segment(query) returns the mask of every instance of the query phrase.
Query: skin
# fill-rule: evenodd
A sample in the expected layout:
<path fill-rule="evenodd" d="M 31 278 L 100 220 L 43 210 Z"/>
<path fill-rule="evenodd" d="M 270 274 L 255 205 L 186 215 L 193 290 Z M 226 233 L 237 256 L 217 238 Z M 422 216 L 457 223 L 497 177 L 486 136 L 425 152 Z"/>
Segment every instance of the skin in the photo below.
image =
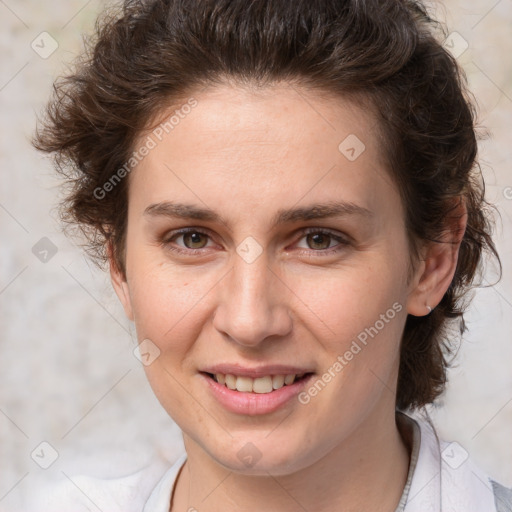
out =
<path fill-rule="evenodd" d="M 407 315 L 424 315 L 441 300 L 453 277 L 459 244 L 426 245 L 410 279 L 406 279 L 410 260 L 403 210 L 397 189 L 386 170 L 372 114 L 343 99 L 318 94 L 283 83 L 259 90 L 220 84 L 196 93 L 197 105 L 138 165 L 130 175 L 128 221 L 126 244 L 126 275 L 119 271 L 111 257 L 111 280 L 129 318 L 134 321 L 139 342 L 149 338 L 161 353 L 145 370 L 150 383 L 161 404 L 182 430 L 188 459 L 179 476 L 169 510 L 240 511 L 355 510 L 394 511 L 402 493 L 408 471 L 409 453 L 395 423 L 395 403 L 400 341 Z M 209 392 L 198 372 L 208 364 L 227 362 L 249 366 L 277 363 L 310 367 L 320 377 L 365 329 L 374 325 L 396 303 L 402 308 L 307 405 L 293 399 L 273 413 L 251 416 L 226 411 Z M 278 210 L 334 201 L 351 202 L 372 212 L 368 215 L 349 214 L 321 219 L 291 221 L 273 227 L 272 221 Z M 219 212 L 225 222 L 178 218 L 144 213 L 148 206 L 166 201 L 185 203 Z M 365 143 L 365 151 L 354 161 L 349 161 L 337 147 L 351 133 Z M 236 248 L 250 235 L 264 251 L 250 264 L 237 253 Z M 248 468 L 236 454 L 250 441 L 262 456 L 254 466 Z M 326 236 L 317 238 L 302 231 L 313 227 L 345 238 L 347 244 Z M 183 226 L 207 231 L 206 235 L 170 237 Z M 462 219 L 454 231 L 465 228 Z"/>

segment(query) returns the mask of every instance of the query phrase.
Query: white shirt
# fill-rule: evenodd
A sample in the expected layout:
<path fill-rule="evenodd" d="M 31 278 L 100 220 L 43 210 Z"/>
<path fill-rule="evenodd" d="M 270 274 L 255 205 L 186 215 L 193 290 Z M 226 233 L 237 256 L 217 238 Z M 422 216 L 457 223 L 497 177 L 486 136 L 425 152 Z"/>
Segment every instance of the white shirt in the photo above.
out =
<path fill-rule="evenodd" d="M 512 490 L 505 487 L 494 481 L 474 464 L 460 445 L 439 440 L 433 427 L 426 418 L 414 418 L 397 411 L 397 423 L 401 433 L 412 446 L 408 477 L 396 512 L 512 512 Z M 184 453 L 162 474 L 154 467 L 148 467 L 126 477 L 106 480 L 80 475 L 71 478 L 45 490 L 37 496 L 34 512 L 76 512 L 101 510 L 105 512 L 169 512 L 170 503 L 177 476 L 187 457 Z"/>

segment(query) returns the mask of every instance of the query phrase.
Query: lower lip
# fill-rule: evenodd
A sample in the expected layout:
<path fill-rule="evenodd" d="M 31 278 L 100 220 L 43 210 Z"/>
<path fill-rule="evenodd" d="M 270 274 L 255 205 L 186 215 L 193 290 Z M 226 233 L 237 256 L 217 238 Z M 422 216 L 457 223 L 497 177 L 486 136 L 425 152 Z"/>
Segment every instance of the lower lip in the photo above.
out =
<path fill-rule="evenodd" d="M 302 391 L 313 376 L 312 374 L 290 385 L 286 385 L 281 388 L 268 393 L 241 392 L 227 388 L 225 385 L 221 385 L 212 378 L 205 374 L 201 374 L 201 376 L 208 386 L 215 398 L 228 410 L 235 413 L 253 416 L 272 413 L 287 403 Z"/>

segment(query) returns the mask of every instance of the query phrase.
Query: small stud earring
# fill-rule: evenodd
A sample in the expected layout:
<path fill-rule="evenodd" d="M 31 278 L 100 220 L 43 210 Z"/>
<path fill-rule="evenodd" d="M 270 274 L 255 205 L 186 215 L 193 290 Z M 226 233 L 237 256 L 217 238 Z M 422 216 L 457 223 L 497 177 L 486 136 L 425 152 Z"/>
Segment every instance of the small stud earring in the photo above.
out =
<path fill-rule="evenodd" d="M 426 308 L 428 309 L 429 315 L 432 311 L 432 308 L 428 305 L 426 305 Z"/>

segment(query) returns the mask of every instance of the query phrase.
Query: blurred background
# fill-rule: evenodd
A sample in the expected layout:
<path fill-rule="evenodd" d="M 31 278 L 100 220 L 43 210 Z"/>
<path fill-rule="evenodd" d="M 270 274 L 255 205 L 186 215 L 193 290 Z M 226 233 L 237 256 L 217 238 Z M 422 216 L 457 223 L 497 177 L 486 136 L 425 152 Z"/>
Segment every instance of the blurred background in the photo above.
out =
<path fill-rule="evenodd" d="M 40 486 L 80 472 L 104 478 L 129 474 L 156 460 L 174 462 L 183 451 L 180 431 L 155 399 L 134 351 L 137 336 L 125 317 L 107 277 L 86 260 L 82 250 L 62 234 L 55 209 L 60 196 L 59 183 L 48 159 L 36 153 L 29 144 L 37 116 L 50 95 L 52 83 L 82 48 L 82 32 L 90 33 L 97 15 L 107 3 L 97 0 L 68 0 L 64 2 L 33 0 L 0 0 L 0 101 L 1 123 L 0 152 L 0 223 L 3 242 L 0 247 L 0 511 L 28 511 L 29 496 Z M 505 485 L 512 486 L 512 176 L 512 146 L 509 131 L 512 121 L 512 0 L 453 0 L 427 3 L 433 14 L 447 24 L 449 35 L 445 43 L 463 65 L 479 107 L 479 123 L 491 133 L 480 145 L 480 160 L 487 184 L 487 196 L 499 209 L 496 238 L 504 268 L 503 279 L 496 286 L 478 289 L 466 320 L 469 328 L 457 357 L 457 366 L 450 371 L 448 388 L 440 403 L 428 409 L 443 440 L 456 440 L 486 472 Z M 496 273 L 490 269 L 484 280 L 493 283 Z"/>

